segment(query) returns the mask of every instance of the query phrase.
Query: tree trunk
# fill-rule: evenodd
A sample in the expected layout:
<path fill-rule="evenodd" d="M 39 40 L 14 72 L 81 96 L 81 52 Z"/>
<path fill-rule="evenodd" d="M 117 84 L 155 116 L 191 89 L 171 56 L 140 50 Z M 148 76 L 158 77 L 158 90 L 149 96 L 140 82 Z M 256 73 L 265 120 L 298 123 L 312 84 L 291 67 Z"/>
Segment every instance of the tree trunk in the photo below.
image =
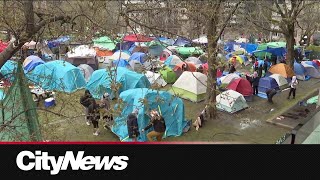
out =
<path fill-rule="evenodd" d="M 285 34 L 286 42 L 287 49 L 286 58 L 287 63 L 293 70 L 294 60 L 294 47 L 295 43 L 294 36 L 294 25 L 293 23 L 289 25 L 287 25 L 288 31 L 286 35 Z"/>
<path fill-rule="evenodd" d="M 217 42 L 215 41 L 216 37 L 215 37 L 217 29 L 214 18 L 211 18 L 208 23 L 207 33 L 208 39 L 208 69 L 207 90 L 206 98 L 207 110 L 207 117 L 210 119 L 216 118 L 217 113 L 216 112 L 216 105 L 215 107 L 216 101 L 216 54 L 217 56 L 216 50 L 217 46 Z"/>
<path fill-rule="evenodd" d="M 35 22 L 34 21 L 34 15 L 33 0 L 28 0 L 30 1 L 25 1 L 24 6 L 24 13 L 26 25 L 26 31 L 28 35 L 28 36 L 32 36 L 34 33 Z"/>

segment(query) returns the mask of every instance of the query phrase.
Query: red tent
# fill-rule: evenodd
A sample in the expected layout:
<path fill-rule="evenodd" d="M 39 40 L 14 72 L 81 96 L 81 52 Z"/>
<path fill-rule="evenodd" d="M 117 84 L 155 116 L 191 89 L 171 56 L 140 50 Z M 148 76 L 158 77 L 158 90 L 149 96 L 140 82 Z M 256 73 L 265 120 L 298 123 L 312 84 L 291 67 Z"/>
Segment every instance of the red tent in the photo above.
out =
<path fill-rule="evenodd" d="M 3 43 L 5 42 L 0 41 L 0 54 L 3 50 L 4 52 L 4 48 L 5 50 L 8 45 L 8 43 Z"/>
<path fill-rule="evenodd" d="M 144 36 L 140 34 L 129 34 L 131 35 L 126 35 L 123 39 L 124 41 L 135 42 L 149 42 L 153 40 L 153 38 L 151 38 Z"/>
<path fill-rule="evenodd" d="M 232 80 L 226 88 L 226 89 L 231 90 L 237 91 L 238 92 L 244 96 L 251 96 L 253 94 L 253 90 L 249 81 L 243 78 L 238 78 L 233 80 Z"/>
<path fill-rule="evenodd" d="M 315 62 L 320 68 L 320 61 L 318 60 L 313 60 L 313 62 Z"/>
<path fill-rule="evenodd" d="M 202 65 L 204 69 L 204 74 L 207 74 L 208 72 L 208 63 L 206 63 Z M 221 77 L 223 75 L 223 71 L 222 73 L 220 69 L 217 69 L 217 73 L 216 74 L 217 78 Z"/>

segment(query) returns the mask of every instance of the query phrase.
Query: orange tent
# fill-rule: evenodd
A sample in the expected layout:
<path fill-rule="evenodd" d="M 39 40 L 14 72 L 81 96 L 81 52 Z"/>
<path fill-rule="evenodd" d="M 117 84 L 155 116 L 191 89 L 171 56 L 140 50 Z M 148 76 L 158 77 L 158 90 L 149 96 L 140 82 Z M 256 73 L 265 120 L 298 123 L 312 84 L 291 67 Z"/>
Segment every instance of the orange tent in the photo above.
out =
<path fill-rule="evenodd" d="M 284 77 L 287 78 L 289 78 L 295 75 L 294 71 L 287 65 L 283 63 L 279 63 L 279 64 L 274 65 L 270 67 L 269 72 L 273 74 L 279 74 Z"/>
<path fill-rule="evenodd" d="M 174 67 L 174 69 L 172 70 L 177 71 L 181 71 L 182 69 L 183 64 L 186 64 L 187 70 L 187 71 L 196 72 L 197 68 L 196 67 L 193 63 L 186 62 L 182 62 L 178 64 Z"/>
<path fill-rule="evenodd" d="M 109 50 L 102 50 L 98 48 L 95 48 L 96 54 L 98 57 L 111 56 L 112 56 L 113 52 Z"/>

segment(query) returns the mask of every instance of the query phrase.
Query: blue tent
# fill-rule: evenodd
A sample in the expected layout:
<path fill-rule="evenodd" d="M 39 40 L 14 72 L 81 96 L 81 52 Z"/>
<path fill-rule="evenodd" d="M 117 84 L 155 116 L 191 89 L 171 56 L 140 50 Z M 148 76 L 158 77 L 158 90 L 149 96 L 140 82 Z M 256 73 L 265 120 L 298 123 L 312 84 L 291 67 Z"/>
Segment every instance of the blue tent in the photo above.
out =
<path fill-rule="evenodd" d="M 142 52 L 136 52 L 134 53 L 130 56 L 129 61 L 134 60 L 138 61 L 142 64 L 143 64 L 146 58 L 146 54 Z"/>
<path fill-rule="evenodd" d="M 41 64 L 43 64 L 46 62 L 44 61 L 39 57 L 34 55 L 30 55 L 32 56 L 28 56 L 24 61 L 23 64 L 24 72 L 27 73 L 30 71 L 31 71 L 37 66 Z"/>
<path fill-rule="evenodd" d="M 121 86 L 118 93 L 120 93 L 124 91 L 129 89 L 140 88 L 148 88 L 150 87 L 150 83 L 146 76 L 144 74 L 140 74 L 123 67 L 117 67 L 119 68 L 115 68 L 111 69 L 111 72 L 106 70 L 107 69 L 101 69 L 94 71 L 86 87 L 91 93 L 92 94 L 94 98 L 100 99 L 105 92 L 107 92 L 111 95 L 112 99 L 115 95 L 111 90 L 111 82 L 115 80 L 116 83 L 120 83 L 122 85 Z"/>
<path fill-rule="evenodd" d="M 174 136 L 178 136 L 182 135 L 183 131 L 187 124 L 184 114 L 185 114 L 184 105 L 183 101 L 180 98 L 172 96 L 171 94 L 165 91 L 158 91 L 144 88 L 140 89 L 133 89 L 125 91 L 120 94 L 120 97 L 124 102 L 126 104 L 122 110 L 121 115 L 115 118 L 114 123 L 112 127 L 112 131 L 119 137 L 121 141 L 132 141 L 128 136 L 127 123 L 126 124 L 127 117 L 133 110 L 137 108 L 139 109 L 138 118 L 138 125 L 139 129 L 146 127 L 149 123 L 151 119 L 147 115 L 151 109 L 157 109 L 159 113 L 163 116 L 166 124 L 166 129 L 164 137 Z M 146 136 L 148 132 L 153 130 L 153 127 L 144 133 L 140 133 L 140 136 L 138 137 L 138 141 L 148 141 Z M 141 99 L 147 100 L 148 104 L 144 104 Z M 118 108 L 116 104 L 115 109 Z"/>
<path fill-rule="evenodd" d="M 174 43 L 173 46 L 182 46 L 191 45 L 191 41 L 189 39 L 181 37 L 178 37 Z"/>
<path fill-rule="evenodd" d="M 121 46 L 122 51 L 127 50 L 128 51 L 131 47 L 135 46 L 135 43 L 133 42 L 123 42 L 122 41 Z M 120 50 L 120 43 L 117 43 L 116 46 L 115 50 L 117 51 Z"/>
<path fill-rule="evenodd" d="M 228 41 L 230 42 L 226 42 L 224 46 L 224 50 L 228 52 L 233 52 L 234 50 L 234 45 L 237 43 L 234 41 Z"/>
<path fill-rule="evenodd" d="M 277 56 L 283 57 L 286 53 L 286 49 L 283 47 L 273 48 L 267 47 L 267 49 L 263 50 L 257 50 L 252 52 L 252 54 L 258 53 L 261 52 L 265 52 L 270 53 Z"/>
<path fill-rule="evenodd" d="M 0 71 L 3 76 L 9 80 L 11 81 L 9 82 L 13 82 L 16 75 L 15 74 L 17 70 L 18 65 L 17 62 L 10 60 L 9 60 L 1 67 Z"/>
<path fill-rule="evenodd" d="M 245 49 L 248 53 L 252 53 L 252 52 L 257 50 L 258 46 L 258 44 L 243 43 L 240 43 L 240 47 Z"/>
<path fill-rule="evenodd" d="M 54 60 L 56 61 L 51 61 L 44 64 L 39 65 L 34 68 L 34 70 L 28 73 L 27 76 L 31 82 L 41 87 L 45 90 L 55 90 L 64 92 L 71 93 L 86 86 L 86 82 L 84 77 L 80 69 L 74 66 L 68 62 L 61 60 Z"/>
<path fill-rule="evenodd" d="M 306 71 L 303 65 L 295 61 L 294 64 L 294 72 L 297 77 L 297 79 L 302 80 L 308 80 L 308 78 L 306 78 Z"/>
<path fill-rule="evenodd" d="M 264 78 L 260 78 L 258 88 L 258 96 L 263 98 L 267 98 L 266 93 L 267 90 L 269 89 L 273 89 L 280 90 L 279 86 L 275 79 L 270 77 L 262 77 Z"/>
<path fill-rule="evenodd" d="M 126 67 L 130 66 L 130 65 L 127 60 L 121 59 L 117 60 L 113 60 L 112 62 L 114 67 Z"/>
<path fill-rule="evenodd" d="M 312 61 L 302 61 L 305 62 L 307 64 L 312 66 L 316 68 L 317 69 L 319 69 L 319 67 L 316 62 Z"/>

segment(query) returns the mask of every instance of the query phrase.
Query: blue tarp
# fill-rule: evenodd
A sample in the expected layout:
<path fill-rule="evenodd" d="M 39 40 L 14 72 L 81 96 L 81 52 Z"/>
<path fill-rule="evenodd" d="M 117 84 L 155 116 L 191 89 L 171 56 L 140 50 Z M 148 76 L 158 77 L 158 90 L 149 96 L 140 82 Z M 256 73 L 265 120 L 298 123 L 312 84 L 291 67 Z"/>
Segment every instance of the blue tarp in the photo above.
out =
<path fill-rule="evenodd" d="M 15 74 L 17 70 L 18 65 L 17 62 L 10 60 L 9 60 L 1 67 L 0 71 L 4 77 L 11 81 L 12 83 L 14 80 L 16 75 Z"/>
<path fill-rule="evenodd" d="M 164 137 L 175 136 L 179 136 L 183 134 L 183 130 L 186 126 L 187 122 L 184 115 L 185 114 L 184 103 L 180 98 L 172 96 L 171 94 L 165 91 L 159 91 L 144 88 L 134 89 L 125 91 L 120 94 L 120 97 L 126 105 L 122 111 L 120 116 L 115 118 L 114 123 L 111 129 L 118 136 L 121 141 L 132 141 L 128 136 L 127 122 L 127 117 L 133 110 L 137 108 L 139 109 L 138 116 L 138 124 L 139 130 L 146 127 L 149 124 L 150 120 L 149 116 L 147 115 L 151 109 L 157 109 L 164 119 L 166 124 L 166 129 Z M 153 130 L 152 128 L 143 133 L 141 131 L 137 141 L 148 141 L 147 136 L 146 138 L 147 133 Z M 148 104 L 143 104 L 142 99 L 147 100 Z M 116 104 L 115 109 L 118 108 Z"/>
<path fill-rule="evenodd" d="M 150 83 L 146 76 L 144 74 L 140 74 L 123 67 L 118 67 L 117 69 L 113 68 L 111 72 L 106 69 L 101 69 L 94 71 L 86 87 L 91 93 L 92 94 L 94 98 L 100 99 L 104 93 L 109 92 L 107 93 L 111 94 L 112 99 L 115 95 L 111 90 L 112 79 L 113 80 L 117 81 L 116 82 L 121 84 L 121 86 L 118 92 L 119 93 L 129 89 L 140 88 L 148 88 L 150 87 Z M 114 75 L 112 76 L 109 75 Z M 110 78 L 112 77 L 113 79 Z"/>
<path fill-rule="evenodd" d="M 182 46 L 191 45 L 191 41 L 187 39 L 182 37 L 178 37 L 174 43 L 173 45 L 176 46 Z"/>
<path fill-rule="evenodd" d="M 28 73 L 27 76 L 31 82 L 41 87 L 45 90 L 54 90 L 69 93 L 71 93 L 86 86 L 86 82 L 84 77 L 80 69 L 74 66 L 68 62 L 61 60 L 54 60 L 56 61 L 51 61 L 44 64 L 39 65 L 34 68 L 34 70 Z"/>
<path fill-rule="evenodd" d="M 48 43 L 47 43 L 49 48 L 57 47 L 58 46 L 62 43 L 64 43 L 70 40 L 71 39 L 70 36 L 62 36 L 64 37 L 60 37 L 54 40 L 48 41 Z"/>
<path fill-rule="evenodd" d="M 226 42 L 224 46 L 224 50 L 228 52 L 233 52 L 234 50 L 234 45 L 237 43 L 234 41 L 228 41 L 230 42 Z"/>
<path fill-rule="evenodd" d="M 41 64 L 43 64 L 46 62 L 44 61 L 39 57 L 34 55 L 30 55 L 32 56 L 29 56 L 26 58 L 24 63 L 23 64 L 24 68 L 24 72 L 27 73 L 30 71 L 31 71 L 37 66 Z"/>
<path fill-rule="evenodd" d="M 266 93 L 267 90 L 269 89 L 273 89 L 280 90 L 279 86 L 278 85 L 278 84 L 274 78 L 268 77 L 262 77 L 264 78 L 260 78 L 258 88 L 258 96 L 263 98 L 267 98 Z"/>
<path fill-rule="evenodd" d="M 134 60 L 138 61 L 142 64 L 143 64 L 146 58 L 146 54 L 142 52 L 136 52 L 134 53 L 130 56 L 129 61 Z"/>
<path fill-rule="evenodd" d="M 258 44 L 243 43 L 240 43 L 240 47 L 245 49 L 248 53 L 252 53 L 252 52 L 257 50 L 258 46 Z"/>
<path fill-rule="evenodd" d="M 130 65 L 127 60 L 121 59 L 119 60 L 113 60 L 112 62 L 114 67 L 125 67 L 130 66 Z"/>
<path fill-rule="evenodd" d="M 135 43 L 133 42 L 122 42 L 121 45 L 121 49 L 124 50 L 128 50 L 133 46 L 134 46 Z M 120 49 L 120 43 L 117 43 L 116 46 L 115 51 L 121 50 Z"/>

